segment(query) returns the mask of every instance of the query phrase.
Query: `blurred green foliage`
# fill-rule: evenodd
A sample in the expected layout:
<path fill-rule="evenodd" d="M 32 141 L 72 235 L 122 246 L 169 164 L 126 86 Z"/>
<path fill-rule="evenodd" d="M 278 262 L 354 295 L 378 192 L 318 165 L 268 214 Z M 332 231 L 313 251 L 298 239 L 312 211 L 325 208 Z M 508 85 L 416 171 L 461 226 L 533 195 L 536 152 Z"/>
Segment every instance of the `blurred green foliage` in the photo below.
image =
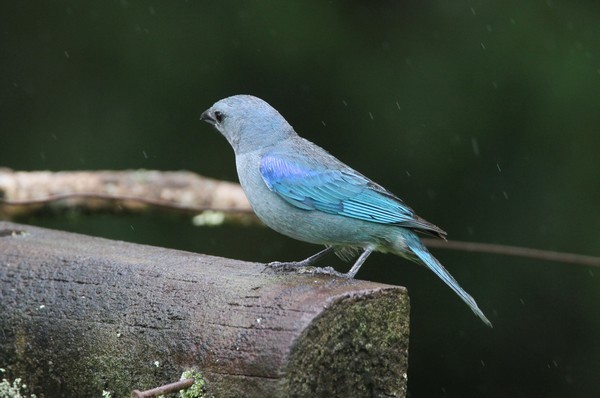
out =
<path fill-rule="evenodd" d="M 503 243 L 600 256 L 600 130 L 600 4 L 596 1 L 371 1 L 179 1 L 137 2 L 124 0 L 99 2 L 63 1 L 4 2 L 0 7 L 0 166 L 21 170 L 128 169 L 188 169 L 216 178 L 236 180 L 232 151 L 222 137 L 198 120 L 200 113 L 220 98 L 247 92 L 269 101 L 303 135 L 405 199 L 420 215 L 447 230 L 451 239 Z M 430 273 L 393 256 L 373 255 L 358 277 L 408 286 L 412 302 L 409 396 L 492 397 L 587 397 L 600 395 L 600 282 L 598 269 L 497 256 L 436 251 L 437 255 L 496 325 L 488 331 L 452 292 Z M 301 259 L 319 248 L 284 238 L 268 230 L 234 227 L 194 228 L 182 219 L 95 216 L 87 218 L 41 219 L 26 221 L 44 226 L 236 258 L 261 261 Z"/>

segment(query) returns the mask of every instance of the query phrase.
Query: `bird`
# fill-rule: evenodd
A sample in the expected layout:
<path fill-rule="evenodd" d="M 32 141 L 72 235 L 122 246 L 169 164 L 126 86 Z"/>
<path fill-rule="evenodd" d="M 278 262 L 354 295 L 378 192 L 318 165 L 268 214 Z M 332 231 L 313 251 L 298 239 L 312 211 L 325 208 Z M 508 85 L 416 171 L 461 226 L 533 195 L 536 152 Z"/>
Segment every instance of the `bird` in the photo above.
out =
<path fill-rule="evenodd" d="M 234 95 L 218 101 L 201 114 L 200 119 L 214 126 L 225 138 L 233 148 L 239 181 L 254 212 L 263 223 L 279 233 L 298 240 L 326 246 L 323 250 L 299 262 L 272 262 L 270 266 L 297 269 L 312 266 L 328 254 L 334 253 L 342 259 L 348 261 L 358 256 L 350 270 L 342 275 L 329 267 L 315 268 L 315 272 L 328 273 L 352 279 L 366 260 L 374 251 L 394 254 L 424 266 L 432 271 L 456 293 L 487 326 L 493 326 L 472 298 L 422 243 L 418 232 L 446 240 L 446 231 L 420 217 L 397 196 L 336 158 L 321 147 L 301 137 L 279 112 L 263 99 L 250 95 Z"/>

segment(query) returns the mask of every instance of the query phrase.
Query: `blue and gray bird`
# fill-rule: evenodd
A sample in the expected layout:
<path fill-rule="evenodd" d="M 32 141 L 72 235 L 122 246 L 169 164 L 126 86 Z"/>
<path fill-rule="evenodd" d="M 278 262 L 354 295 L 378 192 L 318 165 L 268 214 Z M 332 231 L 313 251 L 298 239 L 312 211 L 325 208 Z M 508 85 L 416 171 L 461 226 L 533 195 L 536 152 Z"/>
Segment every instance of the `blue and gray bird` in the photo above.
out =
<path fill-rule="evenodd" d="M 299 136 L 282 115 L 265 101 L 251 95 L 237 95 L 220 100 L 202 114 L 201 119 L 213 125 L 228 141 L 234 150 L 239 181 L 256 215 L 268 226 L 280 233 L 299 240 L 326 246 L 324 250 L 302 261 L 287 263 L 272 263 L 273 266 L 298 267 L 310 266 L 329 253 L 334 252 L 342 259 L 349 260 L 358 255 L 358 259 L 345 275 L 326 268 L 325 272 L 353 278 L 372 251 L 395 254 L 426 266 L 445 282 L 473 311 L 486 325 L 491 326 L 490 322 L 478 307 L 474 299 L 460 287 L 458 283 L 422 243 L 417 233 L 424 233 L 445 239 L 446 232 L 420 217 L 398 197 L 345 164 L 317 145 Z"/>

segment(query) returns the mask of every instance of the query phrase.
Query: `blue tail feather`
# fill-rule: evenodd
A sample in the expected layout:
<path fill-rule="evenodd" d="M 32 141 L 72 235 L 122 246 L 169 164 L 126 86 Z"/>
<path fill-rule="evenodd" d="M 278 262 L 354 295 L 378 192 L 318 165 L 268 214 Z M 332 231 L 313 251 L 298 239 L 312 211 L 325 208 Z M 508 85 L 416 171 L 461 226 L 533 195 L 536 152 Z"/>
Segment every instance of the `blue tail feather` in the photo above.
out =
<path fill-rule="evenodd" d="M 411 233 L 404 236 L 405 242 L 410 250 L 415 254 L 422 263 L 430 269 L 448 285 L 471 309 L 487 326 L 492 327 L 492 324 L 479 308 L 472 296 L 462 289 L 458 283 L 442 265 L 436 258 L 431 255 L 427 249 L 422 243 L 416 234 Z"/>

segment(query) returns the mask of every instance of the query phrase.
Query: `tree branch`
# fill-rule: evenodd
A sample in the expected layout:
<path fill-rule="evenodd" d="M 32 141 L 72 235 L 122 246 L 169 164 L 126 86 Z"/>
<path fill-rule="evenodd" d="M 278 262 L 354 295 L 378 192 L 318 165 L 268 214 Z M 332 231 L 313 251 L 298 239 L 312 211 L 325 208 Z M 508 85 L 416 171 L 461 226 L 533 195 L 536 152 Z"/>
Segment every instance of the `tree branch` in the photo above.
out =
<path fill-rule="evenodd" d="M 118 213 L 141 214 L 158 211 L 190 216 L 208 211 L 223 213 L 223 222 L 250 224 L 259 223 L 250 206 L 239 184 L 210 179 L 187 171 L 165 172 L 142 170 L 116 171 L 91 171 L 57 172 L 42 171 L 24 172 L 0 169 L 0 219 L 15 220 L 27 216 L 70 211 L 74 209 L 91 213 Z"/>
<path fill-rule="evenodd" d="M 489 254 L 496 254 L 521 257 L 530 258 L 540 260 L 560 262 L 581 265 L 600 267 L 600 257 L 590 256 L 578 254 L 552 251 L 530 248 L 497 244 L 471 242 L 457 241 L 442 241 L 434 239 L 426 238 L 423 241 L 427 246 L 442 249 L 484 253 Z"/>

